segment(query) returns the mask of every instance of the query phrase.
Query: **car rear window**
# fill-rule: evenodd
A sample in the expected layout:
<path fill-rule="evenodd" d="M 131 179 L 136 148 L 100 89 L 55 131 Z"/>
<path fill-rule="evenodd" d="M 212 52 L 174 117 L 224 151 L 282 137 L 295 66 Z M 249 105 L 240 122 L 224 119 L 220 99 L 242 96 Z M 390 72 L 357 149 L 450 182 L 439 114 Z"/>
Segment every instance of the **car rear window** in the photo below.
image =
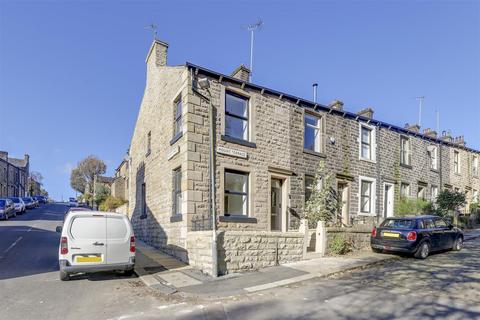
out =
<path fill-rule="evenodd" d="M 104 216 L 91 216 L 89 217 L 77 217 L 73 218 L 71 225 L 70 232 L 73 238 L 78 239 L 105 239 L 106 233 L 106 220 Z"/>
<path fill-rule="evenodd" d="M 15 203 L 20 203 L 20 200 L 17 198 L 11 198 L 11 200 Z"/>
<path fill-rule="evenodd" d="M 415 226 L 415 220 L 409 219 L 388 219 L 383 222 L 381 226 L 384 227 L 390 228 L 407 229 L 413 229 Z"/>
<path fill-rule="evenodd" d="M 127 233 L 127 227 L 125 222 L 122 217 L 108 217 L 107 220 L 107 239 L 123 239 L 126 237 Z"/>
<path fill-rule="evenodd" d="M 6 201 L 4 200 L 0 200 L 0 207 L 4 207 L 6 203 Z"/>

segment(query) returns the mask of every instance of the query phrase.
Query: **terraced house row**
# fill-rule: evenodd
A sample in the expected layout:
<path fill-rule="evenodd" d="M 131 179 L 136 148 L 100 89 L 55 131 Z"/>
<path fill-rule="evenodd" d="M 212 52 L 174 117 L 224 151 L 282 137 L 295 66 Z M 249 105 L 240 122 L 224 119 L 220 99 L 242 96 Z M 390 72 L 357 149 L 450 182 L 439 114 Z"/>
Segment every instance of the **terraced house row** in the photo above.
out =
<path fill-rule="evenodd" d="M 167 66 L 167 44 L 155 39 L 147 56 L 147 78 L 145 91 L 129 151 L 129 211 L 138 237 L 208 272 L 210 234 L 211 222 L 210 200 L 212 195 L 209 163 L 212 141 L 214 146 L 215 206 L 220 234 L 219 267 L 224 272 L 245 268 L 249 260 L 254 268 L 272 263 L 268 258 L 248 258 L 252 250 L 266 257 L 272 254 L 272 248 L 280 262 L 301 259 L 302 239 L 297 237 L 298 222 L 320 161 L 325 161 L 327 170 L 336 174 L 335 186 L 342 204 L 340 216 L 344 225 L 373 224 L 395 214 L 396 204 L 401 196 L 434 199 L 443 188 L 459 190 L 466 193 L 468 202 L 478 201 L 480 186 L 479 171 L 480 151 L 466 147 L 463 137 L 452 138 L 448 133 L 440 135 L 429 129 L 421 130 L 418 125 L 397 126 L 374 119 L 371 107 L 354 113 L 345 110 L 341 101 L 324 105 L 270 89 L 249 82 L 249 70 L 242 65 L 229 76 L 189 63 L 178 66 Z M 210 134 L 210 107 L 213 113 L 214 131 L 213 140 Z M 246 249 L 245 243 L 257 243 L 265 243 Z"/>
<path fill-rule="evenodd" d="M 9 157 L 8 152 L 4 151 L 0 151 L 0 198 L 5 197 L 11 197 L 26 196 L 28 192 L 29 164 L 29 155 L 25 155 L 24 159 L 20 159 Z"/>

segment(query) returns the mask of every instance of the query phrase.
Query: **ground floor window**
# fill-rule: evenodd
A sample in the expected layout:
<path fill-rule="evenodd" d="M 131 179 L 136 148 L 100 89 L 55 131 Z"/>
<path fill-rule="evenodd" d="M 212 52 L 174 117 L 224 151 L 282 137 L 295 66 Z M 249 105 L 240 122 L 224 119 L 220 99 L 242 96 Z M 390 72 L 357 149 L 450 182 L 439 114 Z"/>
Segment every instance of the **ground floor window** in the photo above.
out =
<path fill-rule="evenodd" d="M 410 185 L 407 183 L 401 183 L 400 188 L 400 195 L 402 198 L 406 198 L 410 196 Z"/>
<path fill-rule="evenodd" d="M 359 186 L 360 190 L 360 214 L 373 215 L 375 214 L 375 180 L 370 178 L 362 177 L 361 176 Z"/>
<path fill-rule="evenodd" d="M 309 200 L 311 196 L 313 191 L 314 181 L 314 177 L 312 176 L 305 176 L 305 187 L 304 185 L 305 191 L 305 203 Z"/>
<path fill-rule="evenodd" d="M 226 170 L 224 178 L 224 211 L 224 215 L 241 215 L 248 216 L 248 180 L 249 176 L 248 173 L 237 171 L 230 170 Z"/>
<path fill-rule="evenodd" d="M 424 200 L 426 200 L 426 187 L 424 186 L 418 186 L 417 198 Z"/>
<path fill-rule="evenodd" d="M 182 175 L 181 170 L 181 166 L 173 171 L 173 193 L 172 197 L 173 201 L 173 214 L 176 215 L 180 215 L 181 213 L 181 203 L 182 199 L 181 184 Z"/>

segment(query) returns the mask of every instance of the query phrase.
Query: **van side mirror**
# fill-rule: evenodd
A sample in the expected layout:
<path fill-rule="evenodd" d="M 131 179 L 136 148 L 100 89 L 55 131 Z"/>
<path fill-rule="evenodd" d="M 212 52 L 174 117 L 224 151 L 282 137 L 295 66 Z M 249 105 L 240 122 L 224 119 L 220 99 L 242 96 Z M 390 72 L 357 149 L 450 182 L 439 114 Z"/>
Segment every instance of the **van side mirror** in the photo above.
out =
<path fill-rule="evenodd" d="M 59 233 L 63 232 L 62 231 L 62 226 L 57 226 L 56 228 L 56 232 Z"/>

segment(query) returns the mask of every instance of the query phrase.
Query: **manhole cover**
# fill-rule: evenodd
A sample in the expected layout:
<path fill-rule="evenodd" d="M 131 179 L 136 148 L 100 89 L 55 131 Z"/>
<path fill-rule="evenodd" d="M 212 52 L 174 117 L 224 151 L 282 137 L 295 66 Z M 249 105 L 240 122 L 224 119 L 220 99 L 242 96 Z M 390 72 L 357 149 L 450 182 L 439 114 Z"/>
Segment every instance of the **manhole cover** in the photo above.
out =
<path fill-rule="evenodd" d="M 150 274 L 154 274 L 160 272 L 168 270 L 165 267 L 161 266 L 156 266 L 154 267 L 145 267 L 144 270 L 148 272 Z"/>

